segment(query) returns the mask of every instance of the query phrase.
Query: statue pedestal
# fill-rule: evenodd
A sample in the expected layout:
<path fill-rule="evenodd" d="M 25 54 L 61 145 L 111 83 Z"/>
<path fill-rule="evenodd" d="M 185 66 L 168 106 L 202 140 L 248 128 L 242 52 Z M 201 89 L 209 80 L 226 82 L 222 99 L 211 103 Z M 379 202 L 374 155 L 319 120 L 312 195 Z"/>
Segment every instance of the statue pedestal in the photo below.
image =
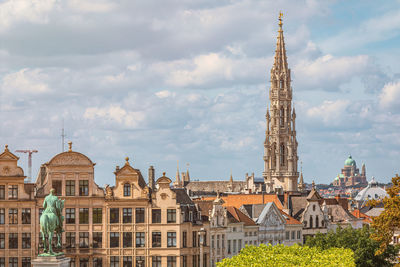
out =
<path fill-rule="evenodd" d="M 71 258 L 68 258 L 63 255 L 59 256 L 48 256 L 38 257 L 31 262 L 32 266 L 33 267 L 69 267 L 70 259 Z"/>

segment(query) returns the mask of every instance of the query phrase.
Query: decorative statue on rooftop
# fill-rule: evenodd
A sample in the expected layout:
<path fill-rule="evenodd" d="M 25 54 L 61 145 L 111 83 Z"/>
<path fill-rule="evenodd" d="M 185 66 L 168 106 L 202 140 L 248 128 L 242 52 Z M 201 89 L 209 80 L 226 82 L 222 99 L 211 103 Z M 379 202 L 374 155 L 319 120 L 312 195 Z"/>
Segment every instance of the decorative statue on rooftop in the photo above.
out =
<path fill-rule="evenodd" d="M 52 247 L 52 242 L 54 231 L 57 235 L 58 240 L 57 243 L 57 248 L 61 248 L 61 235 L 63 231 L 63 222 L 64 218 L 62 215 L 62 211 L 64 207 L 64 200 L 60 200 L 57 196 L 54 195 L 55 191 L 54 189 L 51 189 L 49 195 L 45 197 L 43 205 L 44 210 L 40 218 L 40 229 L 44 246 L 44 252 L 38 256 L 57 256 L 63 254 L 62 252 L 54 253 Z"/>

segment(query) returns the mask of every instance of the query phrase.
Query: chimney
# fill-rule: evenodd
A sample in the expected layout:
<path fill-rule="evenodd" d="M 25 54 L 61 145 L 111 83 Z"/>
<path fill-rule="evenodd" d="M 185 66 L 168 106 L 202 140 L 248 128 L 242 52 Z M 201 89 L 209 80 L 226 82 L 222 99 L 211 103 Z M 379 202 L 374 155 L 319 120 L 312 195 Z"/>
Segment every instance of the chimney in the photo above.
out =
<path fill-rule="evenodd" d="M 150 166 L 148 170 L 148 183 L 149 187 L 153 190 L 155 189 L 155 171 L 153 166 Z"/>

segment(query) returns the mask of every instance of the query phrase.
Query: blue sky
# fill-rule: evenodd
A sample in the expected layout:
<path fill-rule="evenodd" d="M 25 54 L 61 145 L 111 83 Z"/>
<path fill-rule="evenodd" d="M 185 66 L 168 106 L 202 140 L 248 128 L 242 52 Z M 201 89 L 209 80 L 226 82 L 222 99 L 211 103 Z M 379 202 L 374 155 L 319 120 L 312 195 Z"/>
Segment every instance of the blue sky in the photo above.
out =
<path fill-rule="evenodd" d="M 222 1 L 163 1 L 162 5 L 157 1 L 66 0 L 16 1 L 0 1 L 0 145 L 8 144 L 11 149 L 38 149 L 39 153 L 34 155 L 34 178 L 40 165 L 61 151 L 61 128 L 63 119 L 68 140 L 73 140 L 73 149 L 88 155 L 96 164 L 95 179 L 101 186 L 114 180 L 115 165 L 122 165 L 126 156 L 131 157 L 133 166 L 140 169 L 146 178 L 148 165 L 154 165 L 158 176 L 164 171 L 174 179 L 178 159 L 183 172 L 188 165 L 193 180 L 229 179 L 231 169 L 234 179 L 244 179 L 246 172 L 261 176 L 263 164 L 262 160 L 269 75 L 275 48 L 279 11 L 284 12 L 284 31 L 289 63 L 293 76 L 294 104 L 296 108 L 299 154 L 306 182 L 329 183 L 339 173 L 348 154 L 352 154 L 359 166 L 365 161 L 368 179 L 373 175 L 378 181 L 386 182 L 399 171 L 400 145 L 400 84 L 399 77 L 400 8 L 399 1 L 258 1 L 254 0 Z M 20 165 L 26 170 L 26 155 L 21 155 Z"/>

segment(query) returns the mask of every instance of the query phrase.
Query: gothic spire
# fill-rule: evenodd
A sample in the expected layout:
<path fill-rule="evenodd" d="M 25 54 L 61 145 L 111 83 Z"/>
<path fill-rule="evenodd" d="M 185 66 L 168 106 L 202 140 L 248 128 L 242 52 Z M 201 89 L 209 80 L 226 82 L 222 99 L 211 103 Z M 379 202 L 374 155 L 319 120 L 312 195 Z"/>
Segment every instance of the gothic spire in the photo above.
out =
<path fill-rule="evenodd" d="M 279 27 L 276 46 L 275 57 L 273 66 L 273 70 L 281 72 L 282 71 L 286 71 L 288 67 L 287 62 L 285 45 L 282 26 L 283 25 L 282 20 L 283 16 L 282 12 L 280 12 L 279 17 Z"/>
<path fill-rule="evenodd" d="M 177 161 L 177 166 L 176 179 L 175 184 L 174 182 L 175 187 L 181 187 L 180 173 L 179 170 L 179 161 Z"/>

